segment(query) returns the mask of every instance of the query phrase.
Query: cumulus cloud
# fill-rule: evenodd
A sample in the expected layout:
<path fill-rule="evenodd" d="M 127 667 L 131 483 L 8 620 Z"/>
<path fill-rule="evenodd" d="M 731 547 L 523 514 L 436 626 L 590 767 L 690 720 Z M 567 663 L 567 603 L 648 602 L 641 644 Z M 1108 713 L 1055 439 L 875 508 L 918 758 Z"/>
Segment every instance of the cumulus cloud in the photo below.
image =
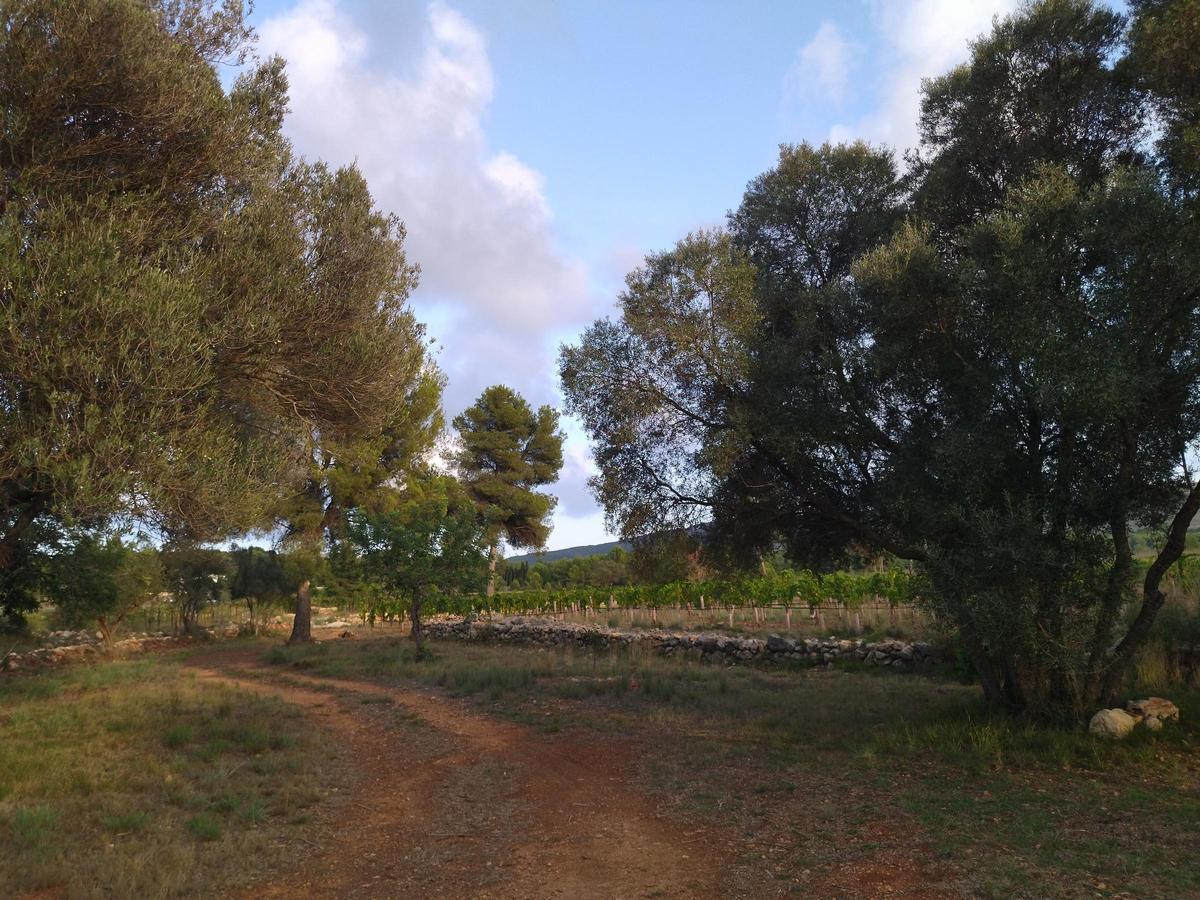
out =
<path fill-rule="evenodd" d="M 413 60 L 387 60 L 376 45 L 387 37 L 369 34 L 333 0 L 305 0 L 265 22 L 260 27 L 261 49 L 287 59 L 292 110 L 285 127 L 300 152 L 338 164 L 358 162 L 380 206 L 399 215 L 408 226 L 410 254 L 424 270 L 417 304 L 446 304 L 467 312 L 476 328 L 518 333 L 583 320 L 590 310 L 584 264 L 558 249 L 540 174 L 513 155 L 489 148 L 482 122 L 495 88 L 485 37 L 470 21 L 449 6 L 435 1 L 416 22 L 391 22 L 391 26 L 419 29 L 422 36 Z"/>
<path fill-rule="evenodd" d="M 334 0 L 303 0 L 260 24 L 260 52 L 284 56 L 288 65 L 291 111 L 284 128 L 300 153 L 339 165 L 355 162 L 366 176 L 378 205 L 406 222 L 408 255 L 423 268 L 414 306 L 438 343 L 437 358 L 449 381 L 444 402 L 449 418 L 466 408 L 485 386 L 502 381 L 523 393 L 535 405 L 554 401 L 554 336 L 573 330 L 593 316 L 594 307 L 584 263 L 560 250 L 542 174 L 512 153 L 489 146 L 484 121 L 496 87 L 485 37 L 463 14 L 437 0 L 424 8 L 390 6 L 382 17 L 376 5 L 354 10 Z M 583 436 L 574 428 L 569 437 L 563 477 L 554 490 L 562 497 L 553 544 L 561 545 L 564 532 L 595 530 L 596 509 L 584 486 L 590 461 Z"/>
<path fill-rule="evenodd" d="M 846 95 L 856 56 L 860 48 L 847 40 L 836 23 L 826 20 L 821 23 L 812 39 L 797 51 L 796 58 L 785 77 L 784 100 L 789 105 L 815 101 L 841 103 Z"/>
<path fill-rule="evenodd" d="M 936 76 L 967 59 L 970 41 L 990 30 L 993 18 L 1010 13 L 1019 6 L 1020 0 L 878 0 L 875 6 L 875 19 L 881 42 L 883 61 L 879 84 L 880 100 L 872 111 L 853 122 L 835 125 L 829 134 L 832 141 L 843 141 L 858 138 L 890 145 L 901 151 L 916 145 L 921 79 Z"/>

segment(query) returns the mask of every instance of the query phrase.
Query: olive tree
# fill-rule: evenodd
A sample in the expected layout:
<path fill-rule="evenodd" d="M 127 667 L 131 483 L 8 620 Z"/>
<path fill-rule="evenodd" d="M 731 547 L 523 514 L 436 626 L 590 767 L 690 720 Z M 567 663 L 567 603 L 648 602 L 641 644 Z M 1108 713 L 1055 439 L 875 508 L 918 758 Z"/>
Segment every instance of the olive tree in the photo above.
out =
<path fill-rule="evenodd" d="M 374 210 L 365 181 L 353 167 L 335 170 L 296 158 L 280 131 L 288 100 L 283 60 L 271 57 L 251 65 L 224 91 L 216 65 L 246 61 L 254 43 L 240 2 L 200 0 L 7 0 L 0 5 L 0 97 L 5 125 L 0 141 L 4 177 L 0 192 L 0 353 L 0 606 L 16 615 L 38 602 L 24 573 L 38 523 L 90 527 L 122 514 L 186 540 L 206 540 L 264 525 L 277 511 L 282 498 L 303 490 L 322 448 L 352 444 L 366 434 L 384 452 L 384 433 L 406 427 L 406 400 L 419 395 L 428 419 L 430 387 L 423 334 L 406 305 L 416 272 L 404 257 L 401 223 Z"/>
<path fill-rule="evenodd" d="M 597 445 L 597 492 L 613 521 L 629 535 L 704 520 L 712 536 L 746 559 L 779 545 L 804 562 L 834 561 L 851 546 L 882 550 L 913 561 L 928 578 L 927 598 L 940 618 L 956 627 L 989 701 L 1007 709 L 1071 719 L 1114 699 L 1164 599 L 1161 583 L 1200 507 L 1195 463 L 1200 433 L 1200 232 L 1185 143 L 1196 110 L 1187 75 L 1195 27 L 1164 34 L 1165 22 L 1185 23 L 1189 1 L 1135 3 L 1135 21 L 1086 0 L 1041 0 L 1002 20 L 971 47 L 969 62 L 925 84 L 918 146 L 900 179 L 888 151 L 861 146 L 783 148 L 778 166 L 751 183 L 741 207 L 729 216 L 729 240 L 749 269 L 749 284 L 706 310 L 701 290 L 674 291 L 655 256 L 630 279 L 619 322 L 599 322 L 561 356 L 564 391 Z M 1161 525 L 1165 538 L 1136 584 L 1129 532 L 1137 525 Z M 679 294 L 695 328 L 710 323 L 715 340 L 689 339 L 662 302 Z M 740 299 L 742 328 L 725 328 L 719 311 Z M 725 348 L 733 369 L 712 366 L 710 346 Z M 711 245 L 704 255 L 714 266 L 728 257 Z M 1166 121 L 1153 144 L 1149 125 Z"/>

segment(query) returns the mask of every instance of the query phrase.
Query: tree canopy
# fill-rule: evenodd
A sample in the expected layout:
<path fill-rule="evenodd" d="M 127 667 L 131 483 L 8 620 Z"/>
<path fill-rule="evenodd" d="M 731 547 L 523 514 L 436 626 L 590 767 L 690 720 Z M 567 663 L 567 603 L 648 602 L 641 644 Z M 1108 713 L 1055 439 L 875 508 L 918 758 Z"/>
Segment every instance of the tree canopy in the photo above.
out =
<path fill-rule="evenodd" d="M 494 592 L 495 568 L 498 545 L 501 539 L 515 547 L 542 547 L 549 532 L 549 517 L 556 503 L 554 496 L 539 492 L 537 488 L 555 482 L 563 463 L 563 434 L 558 427 L 558 413 L 549 406 L 542 406 L 535 412 L 523 397 L 508 387 L 497 385 L 486 389 L 472 406 L 453 420 L 461 443 L 455 461 L 460 477 L 477 509 L 491 553 L 488 587 L 489 596 Z"/>
<path fill-rule="evenodd" d="M 480 520 L 474 503 L 456 479 L 441 475 L 426 474 L 412 479 L 387 506 L 373 510 L 361 507 L 352 511 L 347 516 L 347 538 L 359 553 L 365 575 L 387 590 L 396 592 L 409 600 L 413 639 L 419 652 L 422 648 L 421 603 L 433 591 L 452 593 L 477 587 L 483 573 L 486 558 L 485 526 Z"/>
<path fill-rule="evenodd" d="M 1161 577 L 1183 549 L 1184 532 L 1200 507 L 1200 489 L 1193 468 L 1200 439 L 1200 229 L 1185 142 L 1196 109 L 1186 76 L 1194 25 L 1169 41 L 1161 29 L 1185 15 L 1189 2 L 1134 4 L 1132 20 L 1087 0 L 1041 0 L 1002 20 L 972 46 L 969 62 L 925 84 L 920 123 L 921 140 L 900 177 L 889 150 L 862 145 L 782 148 L 778 166 L 753 181 L 723 233 L 688 238 L 629 277 L 619 322 L 600 321 L 560 357 L 564 391 L 598 448 L 597 494 L 626 537 L 709 520 L 712 537 L 748 562 L 782 544 L 798 561 L 827 562 L 854 547 L 881 549 L 916 562 L 931 584 L 935 611 L 958 629 L 989 700 L 1007 707 L 1073 717 L 1118 691 L 1132 654 L 1162 603 Z M 1129 533 L 1136 524 L 1164 524 L 1166 537 L 1135 595 Z M 737 281 L 696 278 L 694 274 L 735 268 L 745 273 Z"/>
<path fill-rule="evenodd" d="M 176 537 L 201 541 L 256 527 L 330 455 L 354 460 L 343 479 L 379 480 L 362 472 L 412 454 L 435 426 L 439 380 L 426 357 L 423 333 L 406 304 L 418 272 L 404 257 L 402 225 L 375 210 L 366 183 L 354 167 L 335 170 L 296 158 L 280 130 L 288 99 L 282 60 L 269 58 L 246 70 L 226 93 L 215 64 L 246 59 L 254 40 L 237 1 L 216 6 L 203 0 L 86 0 L 71 4 L 30 0 L 0 6 L 0 97 L 6 125 L 0 144 L 4 181 L 0 196 L 0 424 L 0 604 L 14 611 L 36 602 L 23 571 L 41 517 L 87 524 L 124 513 Z"/>

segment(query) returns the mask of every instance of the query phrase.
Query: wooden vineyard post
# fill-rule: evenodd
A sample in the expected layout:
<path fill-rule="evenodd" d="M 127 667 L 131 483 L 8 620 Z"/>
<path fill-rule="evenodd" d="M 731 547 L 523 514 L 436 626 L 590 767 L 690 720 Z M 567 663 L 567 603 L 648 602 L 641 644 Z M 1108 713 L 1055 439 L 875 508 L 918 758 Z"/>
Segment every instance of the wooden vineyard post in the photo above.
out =
<path fill-rule="evenodd" d="M 861 634 L 863 633 L 861 618 L 860 614 L 857 609 L 854 614 L 855 626 L 856 633 Z"/>
<path fill-rule="evenodd" d="M 734 625 L 734 609 L 732 605 L 729 605 L 728 616 L 729 628 L 733 629 Z"/>
<path fill-rule="evenodd" d="M 652 623 L 656 625 L 658 620 L 657 619 L 657 607 L 651 607 L 651 619 Z"/>

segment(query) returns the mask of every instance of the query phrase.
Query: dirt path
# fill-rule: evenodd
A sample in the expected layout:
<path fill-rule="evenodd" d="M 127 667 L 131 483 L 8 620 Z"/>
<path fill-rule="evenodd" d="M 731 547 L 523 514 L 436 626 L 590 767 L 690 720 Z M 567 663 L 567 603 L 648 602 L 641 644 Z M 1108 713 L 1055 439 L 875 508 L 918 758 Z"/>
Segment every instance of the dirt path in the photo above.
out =
<path fill-rule="evenodd" d="M 684 831 L 658 817 L 652 805 L 626 778 L 634 768 L 631 746 L 598 736 L 544 735 L 515 724 L 496 721 L 458 701 L 430 691 L 288 674 L 285 679 L 259 662 L 257 650 L 215 650 L 191 661 L 201 677 L 224 680 L 256 693 L 274 696 L 307 709 L 317 723 L 343 739 L 362 775 L 353 796 L 341 800 L 345 820 L 328 829 L 328 838 L 297 862 L 296 870 L 247 891 L 244 897 L 415 897 L 563 898 L 718 897 L 721 841 L 699 829 Z M 382 720 L 381 705 L 369 701 L 385 698 L 431 728 L 396 730 Z"/>

